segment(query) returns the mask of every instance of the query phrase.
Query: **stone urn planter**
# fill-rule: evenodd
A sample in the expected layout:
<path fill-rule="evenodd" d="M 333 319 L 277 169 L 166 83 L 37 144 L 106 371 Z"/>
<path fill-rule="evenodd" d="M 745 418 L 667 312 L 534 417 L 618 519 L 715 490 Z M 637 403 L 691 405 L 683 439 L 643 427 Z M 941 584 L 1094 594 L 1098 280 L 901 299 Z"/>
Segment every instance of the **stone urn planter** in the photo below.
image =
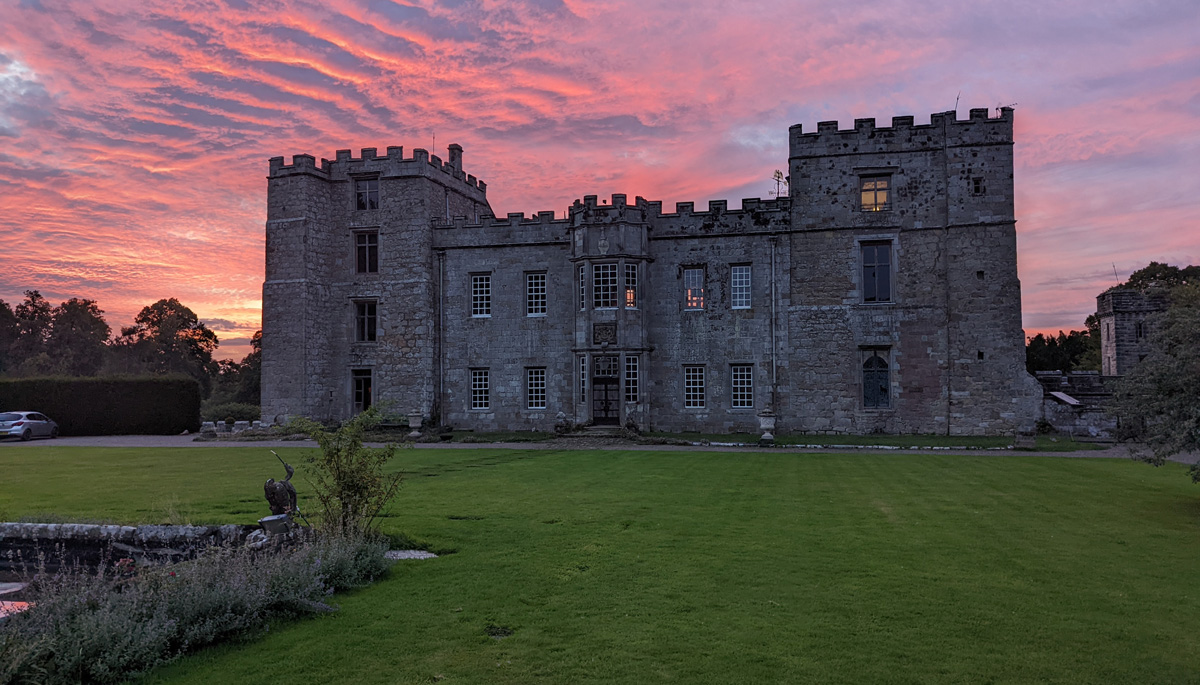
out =
<path fill-rule="evenodd" d="M 773 434 L 776 424 L 776 414 L 769 409 L 765 409 L 757 414 L 759 421 L 762 434 L 759 440 L 759 445 L 772 445 L 776 442 Z"/>

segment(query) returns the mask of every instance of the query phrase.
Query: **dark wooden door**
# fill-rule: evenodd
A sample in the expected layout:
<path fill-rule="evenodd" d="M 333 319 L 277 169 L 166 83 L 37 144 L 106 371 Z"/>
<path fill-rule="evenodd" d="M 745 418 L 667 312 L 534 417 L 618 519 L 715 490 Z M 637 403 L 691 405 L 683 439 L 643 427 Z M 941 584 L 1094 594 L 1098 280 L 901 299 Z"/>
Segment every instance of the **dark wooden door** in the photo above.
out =
<path fill-rule="evenodd" d="M 592 420 L 594 425 L 620 425 L 620 394 L 619 379 L 608 377 L 594 377 L 592 390 L 593 398 Z"/>

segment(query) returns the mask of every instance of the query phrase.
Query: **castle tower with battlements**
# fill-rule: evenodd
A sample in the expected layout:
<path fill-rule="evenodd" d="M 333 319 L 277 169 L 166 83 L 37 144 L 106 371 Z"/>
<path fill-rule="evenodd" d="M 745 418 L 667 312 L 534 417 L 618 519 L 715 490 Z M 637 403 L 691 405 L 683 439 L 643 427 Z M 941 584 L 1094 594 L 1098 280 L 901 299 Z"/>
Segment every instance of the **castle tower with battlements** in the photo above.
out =
<path fill-rule="evenodd" d="M 634 425 L 644 430 L 716 432 L 757 430 L 759 412 L 774 412 L 780 430 L 792 432 L 998 434 L 1032 426 L 1040 406 L 1041 388 L 1025 371 L 1016 262 L 1011 108 L 995 117 L 974 109 L 965 121 L 945 112 L 918 126 L 911 117 L 896 117 L 889 128 L 863 118 L 850 131 L 823 121 L 813 133 L 790 129 L 790 196 L 771 200 L 745 199 L 738 210 L 714 200 L 704 212 L 685 202 L 664 214 L 661 203 L 615 194 L 608 203 L 587 195 L 562 214 L 492 216 L 483 182 L 462 173 L 462 148 L 452 144 L 447 163 L 418 149 L 410 159 L 393 147 L 383 157 L 366 148 L 357 159 L 344 150 L 319 165 L 308 155 L 270 160 L 263 336 L 263 419 L 302 414 L 321 419 L 342 419 L 384 400 L 392 412 L 475 430 L 550 430 L 558 423 Z"/>

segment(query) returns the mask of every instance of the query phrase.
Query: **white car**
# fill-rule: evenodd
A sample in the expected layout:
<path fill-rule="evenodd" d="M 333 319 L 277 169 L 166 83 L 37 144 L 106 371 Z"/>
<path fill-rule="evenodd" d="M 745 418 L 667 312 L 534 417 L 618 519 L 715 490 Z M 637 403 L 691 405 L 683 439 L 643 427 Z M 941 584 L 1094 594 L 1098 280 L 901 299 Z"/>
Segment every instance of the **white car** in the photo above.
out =
<path fill-rule="evenodd" d="M 13 412 L 0 412 L 0 437 L 19 437 L 23 442 L 35 437 L 57 438 L 59 433 L 58 425 L 48 417 L 37 412 L 21 411 Z"/>

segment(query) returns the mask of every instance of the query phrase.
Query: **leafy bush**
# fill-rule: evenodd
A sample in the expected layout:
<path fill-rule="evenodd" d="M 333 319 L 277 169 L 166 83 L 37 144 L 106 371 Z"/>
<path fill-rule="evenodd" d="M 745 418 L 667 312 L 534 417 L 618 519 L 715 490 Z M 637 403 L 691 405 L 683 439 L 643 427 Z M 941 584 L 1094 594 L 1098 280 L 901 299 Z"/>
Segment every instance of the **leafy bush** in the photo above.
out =
<path fill-rule="evenodd" d="M 201 412 L 201 417 L 203 421 L 221 422 L 231 417 L 237 420 L 252 421 L 259 420 L 261 416 L 261 409 L 258 405 L 232 402 L 213 404 L 207 402 L 202 405 Z"/>
<path fill-rule="evenodd" d="M 75 570 L 35 578 L 31 586 L 33 607 L 0 623 L 0 683 L 23 682 L 120 682 L 203 646 L 263 632 L 272 620 L 337 610 L 326 601 L 330 593 L 369 583 L 387 572 L 386 543 L 355 537 L 329 535 L 310 538 L 295 547 L 275 553 L 253 552 L 247 548 L 215 548 L 195 560 L 174 566 L 143 569 L 130 576 L 127 559 L 91 572 Z"/>
<path fill-rule="evenodd" d="M 318 442 L 320 454 L 308 460 L 309 468 L 306 479 L 312 486 L 320 507 L 320 521 L 323 528 L 344 533 L 362 535 L 371 533 L 376 526 L 378 516 L 395 496 L 402 481 L 401 474 L 384 474 L 384 468 L 394 456 L 398 446 L 391 444 L 384 448 L 363 448 L 363 433 L 379 424 L 381 417 L 377 409 L 370 408 L 331 432 L 308 418 L 296 418 L 288 425 L 292 430 L 306 434 Z"/>
<path fill-rule="evenodd" d="M 196 431 L 199 427 L 201 397 L 199 385 L 193 378 L 179 376 L 0 379 L 0 406 L 5 410 L 25 410 L 42 412 L 57 422 L 63 435 L 177 434 L 185 430 Z"/>

